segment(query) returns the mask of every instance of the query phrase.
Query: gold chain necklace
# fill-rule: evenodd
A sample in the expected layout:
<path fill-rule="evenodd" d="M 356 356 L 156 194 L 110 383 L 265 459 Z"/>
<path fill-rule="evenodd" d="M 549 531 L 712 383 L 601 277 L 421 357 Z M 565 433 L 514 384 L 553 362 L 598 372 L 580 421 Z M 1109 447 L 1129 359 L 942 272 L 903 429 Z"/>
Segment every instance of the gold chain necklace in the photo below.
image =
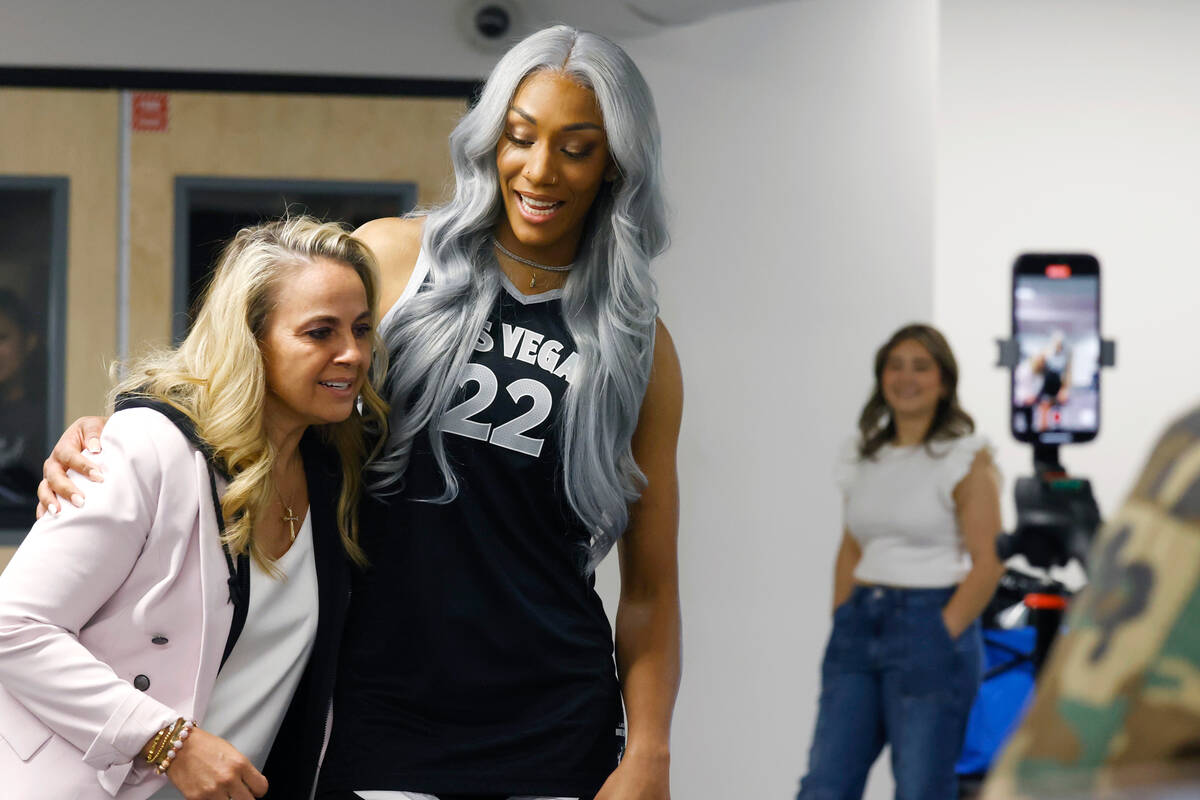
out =
<path fill-rule="evenodd" d="M 574 266 L 574 262 L 560 266 L 545 265 L 525 258 L 514 253 L 506 248 L 498 241 L 493 240 L 495 248 L 508 257 L 513 260 L 539 270 L 562 273 L 569 272 Z M 531 271 L 529 288 L 536 288 L 536 273 Z"/>

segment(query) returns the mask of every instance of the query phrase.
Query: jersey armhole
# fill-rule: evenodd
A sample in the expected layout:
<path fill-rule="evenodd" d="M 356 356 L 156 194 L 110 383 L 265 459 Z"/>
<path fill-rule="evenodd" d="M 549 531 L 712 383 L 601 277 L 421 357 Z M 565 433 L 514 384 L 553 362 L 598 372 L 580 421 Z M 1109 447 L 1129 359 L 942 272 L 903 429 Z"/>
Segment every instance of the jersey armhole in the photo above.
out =
<path fill-rule="evenodd" d="M 404 304 L 408 300 L 418 292 L 429 272 L 429 260 L 423 247 L 420 251 L 412 272 L 404 289 L 399 298 L 383 316 L 378 326 L 381 331 L 387 328 Z"/>

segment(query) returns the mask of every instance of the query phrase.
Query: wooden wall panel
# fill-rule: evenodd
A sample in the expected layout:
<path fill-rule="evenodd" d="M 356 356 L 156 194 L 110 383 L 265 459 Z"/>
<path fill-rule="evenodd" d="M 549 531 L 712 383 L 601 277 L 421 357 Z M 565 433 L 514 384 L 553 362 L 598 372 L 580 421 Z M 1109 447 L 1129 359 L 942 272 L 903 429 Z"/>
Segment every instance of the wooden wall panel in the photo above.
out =
<path fill-rule="evenodd" d="M 172 312 L 174 180 L 178 176 L 238 177 L 354 181 L 412 181 L 418 185 L 418 204 L 433 204 L 442 199 L 452 182 L 447 145 L 448 134 L 466 108 L 464 100 L 303 95 L 271 95 L 176 92 L 168 95 L 169 120 L 166 132 L 134 132 L 131 145 L 131 350 L 135 353 L 148 346 L 161 346 L 170 341 Z"/>
<path fill-rule="evenodd" d="M 412 182 L 418 186 L 418 205 L 430 205 L 442 201 L 453 184 L 446 139 L 466 107 L 465 100 L 321 95 L 270 95 L 170 92 L 167 130 L 130 133 L 130 355 L 170 343 L 172 310 L 174 181 L 177 176 Z M 69 177 L 65 422 L 83 415 L 102 413 L 109 384 L 108 368 L 116 357 L 120 93 L 116 91 L 0 88 L 0 174 Z M 12 549 L 0 547 L 0 570 L 7 562 Z"/>
<path fill-rule="evenodd" d="M 0 88 L 0 174 L 27 176 L 56 176 L 69 178 L 67 264 L 67 313 L 65 336 L 65 420 L 102 412 L 108 385 L 108 368 L 116 356 L 116 294 L 118 215 L 118 150 L 119 96 L 116 91 Z M 0 571 L 7 564 L 13 549 L 0 546 Z"/>
<path fill-rule="evenodd" d="M 67 310 L 64 414 L 67 420 L 102 411 L 109 383 L 107 369 L 116 355 L 116 297 L 118 213 L 118 152 L 119 94 L 114 91 L 33 90 L 0 88 L 0 174 L 69 177 Z"/>

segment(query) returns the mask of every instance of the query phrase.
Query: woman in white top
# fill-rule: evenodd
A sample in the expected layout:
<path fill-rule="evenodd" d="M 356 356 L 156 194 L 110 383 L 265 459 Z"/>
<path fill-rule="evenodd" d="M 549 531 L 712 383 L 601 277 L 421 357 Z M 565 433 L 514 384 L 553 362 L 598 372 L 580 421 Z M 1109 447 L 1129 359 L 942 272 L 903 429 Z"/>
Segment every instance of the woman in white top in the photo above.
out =
<path fill-rule="evenodd" d="M 845 496 L 843 537 L 834 570 L 834 625 L 822 666 L 822 690 L 807 775 L 802 781 L 797 800 L 849 800 L 862 795 L 868 771 L 886 743 L 890 745 L 897 800 L 949 800 L 958 796 L 954 766 L 960 750 L 968 714 L 980 680 L 982 649 L 977 618 L 990 599 L 1004 570 L 995 553 L 995 537 L 1000 530 L 999 481 L 985 439 L 973 434 L 974 423 L 956 400 L 957 364 L 944 336 L 928 325 L 909 325 L 896 332 L 876 353 L 874 390 L 859 419 L 860 434 L 847 448 L 839 466 L 839 483 Z"/>
<path fill-rule="evenodd" d="M 188 800 L 247 800 L 265 795 L 300 799 L 312 792 L 349 586 L 348 558 L 361 557 L 355 536 L 366 419 L 382 425 L 387 407 L 371 387 L 376 314 L 374 262 L 368 249 L 339 226 L 298 218 L 241 231 L 224 253 L 195 324 L 181 347 L 136 363 L 117 391 L 117 410 L 104 430 L 98 470 L 80 484 L 88 502 L 41 518 L 0 577 L 0 795 L 25 800 L 184 798 Z"/>

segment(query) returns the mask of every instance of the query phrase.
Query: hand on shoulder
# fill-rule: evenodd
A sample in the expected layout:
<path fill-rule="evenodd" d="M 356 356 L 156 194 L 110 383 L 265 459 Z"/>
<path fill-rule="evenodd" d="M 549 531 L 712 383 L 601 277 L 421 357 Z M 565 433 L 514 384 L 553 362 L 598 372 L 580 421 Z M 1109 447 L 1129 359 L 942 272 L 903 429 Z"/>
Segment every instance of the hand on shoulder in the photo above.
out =
<path fill-rule="evenodd" d="M 384 313 L 400 298 L 411 276 L 421 248 L 424 218 L 392 217 L 373 220 L 361 226 L 354 232 L 354 236 L 369 247 L 375 256 L 380 269 L 380 314 Z"/>

